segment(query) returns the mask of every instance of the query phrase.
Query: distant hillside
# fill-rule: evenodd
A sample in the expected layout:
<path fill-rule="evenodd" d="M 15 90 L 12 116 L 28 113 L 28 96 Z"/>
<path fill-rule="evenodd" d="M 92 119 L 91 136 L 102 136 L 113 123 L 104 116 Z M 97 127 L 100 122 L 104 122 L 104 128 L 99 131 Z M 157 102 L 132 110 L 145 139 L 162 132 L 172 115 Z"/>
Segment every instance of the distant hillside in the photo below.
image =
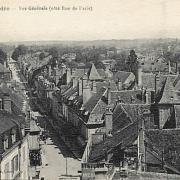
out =
<path fill-rule="evenodd" d="M 20 44 L 23 44 L 29 46 L 35 45 L 40 46 L 55 46 L 59 45 L 70 46 L 105 46 L 110 47 L 125 48 L 129 48 L 137 46 L 137 45 L 140 46 L 154 44 L 159 44 L 169 43 L 176 40 L 177 39 L 168 38 L 170 39 L 136 39 L 130 40 L 132 39 L 120 40 L 113 40 L 115 39 L 109 40 L 102 40 L 84 41 L 33 41 L 15 42 L 10 42 L 0 43 L 0 47 L 2 45 L 16 46 Z"/>

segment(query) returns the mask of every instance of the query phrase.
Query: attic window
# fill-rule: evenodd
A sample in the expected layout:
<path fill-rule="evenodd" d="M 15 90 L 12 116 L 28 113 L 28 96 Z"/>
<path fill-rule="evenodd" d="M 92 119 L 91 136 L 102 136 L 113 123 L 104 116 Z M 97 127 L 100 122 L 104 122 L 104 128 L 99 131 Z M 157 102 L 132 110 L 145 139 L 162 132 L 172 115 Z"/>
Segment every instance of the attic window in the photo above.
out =
<path fill-rule="evenodd" d="M 8 149 L 8 136 L 6 135 L 5 134 L 3 143 L 4 147 L 4 150 Z"/>
<path fill-rule="evenodd" d="M 14 128 L 11 133 L 12 144 L 14 144 L 16 141 L 16 130 Z"/>

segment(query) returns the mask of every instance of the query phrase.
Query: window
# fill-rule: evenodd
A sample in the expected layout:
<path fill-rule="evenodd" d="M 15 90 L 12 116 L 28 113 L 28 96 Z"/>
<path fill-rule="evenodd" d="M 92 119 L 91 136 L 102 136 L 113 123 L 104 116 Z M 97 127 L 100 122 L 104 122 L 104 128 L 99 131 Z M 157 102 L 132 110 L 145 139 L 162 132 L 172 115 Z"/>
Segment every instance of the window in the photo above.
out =
<path fill-rule="evenodd" d="M 14 156 L 14 157 L 11 161 L 11 168 L 12 176 L 14 176 L 14 175 L 19 169 L 18 155 Z"/>
<path fill-rule="evenodd" d="M 12 144 L 14 144 L 16 141 L 16 130 L 14 128 L 11 133 Z"/>
<path fill-rule="evenodd" d="M 8 149 L 8 136 L 6 134 L 4 137 L 4 143 L 3 141 L 4 146 L 4 150 Z"/>
<path fill-rule="evenodd" d="M 22 127 L 21 131 L 23 138 L 25 135 L 25 129 L 23 128 Z"/>

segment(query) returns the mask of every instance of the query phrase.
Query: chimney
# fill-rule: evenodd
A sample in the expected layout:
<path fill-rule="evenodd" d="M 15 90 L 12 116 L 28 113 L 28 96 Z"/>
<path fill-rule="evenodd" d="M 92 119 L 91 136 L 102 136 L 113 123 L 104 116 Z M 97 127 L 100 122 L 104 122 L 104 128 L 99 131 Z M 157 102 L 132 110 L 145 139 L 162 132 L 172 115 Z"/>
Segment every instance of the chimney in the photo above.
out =
<path fill-rule="evenodd" d="M 109 107 L 107 107 L 105 117 L 105 126 L 106 134 L 107 136 L 111 136 L 112 134 L 111 135 L 112 131 L 112 126 L 113 116 L 112 109 Z"/>
<path fill-rule="evenodd" d="M 144 125 L 144 119 L 142 118 L 140 118 L 138 124 L 138 170 L 141 172 L 146 170 L 145 163 L 146 165 L 146 159 L 145 154 L 146 156 L 145 149 L 145 143 L 144 128 L 145 128 Z"/>
<path fill-rule="evenodd" d="M 123 85 L 121 81 L 119 79 L 118 82 L 118 89 L 119 91 L 123 89 Z"/>
<path fill-rule="evenodd" d="M 73 88 L 77 86 L 78 86 L 78 81 L 74 76 L 72 79 Z"/>
<path fill-rule="evenodd" d="M 96 82 L 94 81 L 92 81 L 92 92 L 95 93 L 97 92 Z"/>
<path fill-rule="evenodd" d="M 48 68 L 48 76 L 51 76 L 51 70 L 52 72 L 51 66 L 49 63 Z"/>
<path fill-rule="evenodd" d="M 8 94 L 4 94 L 2 103 L 3 107 L 4 110 L 10 113 L 12 112 L 11 105 L 11 100 L 9 95 Z"/>
<path fill-rule="evenodd" d="M 91 96 L 91 90 L 89 85 L 88 78 L 87 74 L 85 73 L 82 79 L 82 90 L 83 100 L 83 104 L 84 104 L 88 101 Z"/>
<path fill-rule="evenodd" d="M 178 67 L 178 62 L 175 63 L 176 67 L 176 74 L 179 74 Z"/>
<path fill-rule="evenodd" d="M 59 81 L 60 76 L 60 72 L 59 69 L 55 68 L 55 84 L 57 85 Z"/>
<path fill-rule="evenodd" d="M 168 63 L 169 75 L 171 72 L 171 64 L 169 60 Z"/>
<path fill-rule="evenodd" d="M 140 66 L 138 69 L 138 86 L 141 87 L 142 85 L 142 76 L 143 72 L 142 74 L 142 68 Z"/>
<path fill-rule="evenodd" d="M 117 101 L 117 103 L 122 103 L 122 100 L 120 96 L 118 96 Z"/>
<path fill-rule="evenodd" d="M 107 90 L 107 97 L 108 105 L 112 104 L 111 103 L 111 90 L 110 85 Z"/>
<path fill-rule="evenodd" d="M 71 71 L 68 67 L 68 69 L 66 69 L 66 84 L 69 84 L 71 80 Z"/>
<path fill-rule="evenodd" d="M 91 89 L 89 85 L 90 84 L 86 84 L 84 85 L 83 83 L 83 104 L 86 104 L 91 97 L 92 95 Z"/>
<path fill-rule="evenodd" d="M 134 96 L 131 96 L 131 102 L 132 104 L 135 103 L 135 99 Z"/>
<path fill-rule="evenodd" d="M 78 96 L 81 96 L 83 92 L 83 79 L 81 77 L 78 81 Z"/>
<path fill-rule="evenodd" d="M 28 109 L 26 113 L 26 117 L 25 122 L 26 120 L 25 125 L 25 129 L 27 133 L 30 129 L 31 113 L 30 109 L 29 111 Z"/>
<path fill-rule="evenodd" d="M 151 92 L 150 91 L 146 91 L 145 95 L 146 99 L 146 104 L 151 104 Z"/>

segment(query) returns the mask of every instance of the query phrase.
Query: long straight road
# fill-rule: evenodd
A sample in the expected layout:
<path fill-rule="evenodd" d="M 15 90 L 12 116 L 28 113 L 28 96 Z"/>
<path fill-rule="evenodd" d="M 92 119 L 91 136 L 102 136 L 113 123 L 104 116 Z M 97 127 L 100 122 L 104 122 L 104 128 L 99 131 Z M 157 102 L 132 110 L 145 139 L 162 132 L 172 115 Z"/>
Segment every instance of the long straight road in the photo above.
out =
<path fill-rule="evenodd" d="M 80 165 L 81 165 L 80 161 L 76 158 L 72 152 L 65 144 L 59 136 L 48 122 L 49 117 L 45 117 L 40 114 L 40 113 L 36 112 L 32 112 L 33 116 L 36 117 L 39 122 L 39 126 L 41 130 L 45 130 L 43 129 L 45 126 L 49 133 L 49 137 L 47 138 L 46 143 L 42 141 L 41 140 L 42 154 L 42 165 L 43 166 L 39 167 L 40 173 L 40 178 L 44 176 L 44 180 L 59 180 L 60 175 L 75 175 L 77 176 L 80 169 Z M 19 70 L 15 64 L 10 62 L 11 59 L 9 59 L 9 68 L 11 69 L 12 73 L 12 79 L 18 83 L 22 83 L 19 75 Z M 26 94 L 26 90 L 22 90 L 25 98 L 25 104 L 29 103 L 28 98 Z M 26 106 L 25 105 L 24 110 L 25 111 L 26 110 Z"/>

